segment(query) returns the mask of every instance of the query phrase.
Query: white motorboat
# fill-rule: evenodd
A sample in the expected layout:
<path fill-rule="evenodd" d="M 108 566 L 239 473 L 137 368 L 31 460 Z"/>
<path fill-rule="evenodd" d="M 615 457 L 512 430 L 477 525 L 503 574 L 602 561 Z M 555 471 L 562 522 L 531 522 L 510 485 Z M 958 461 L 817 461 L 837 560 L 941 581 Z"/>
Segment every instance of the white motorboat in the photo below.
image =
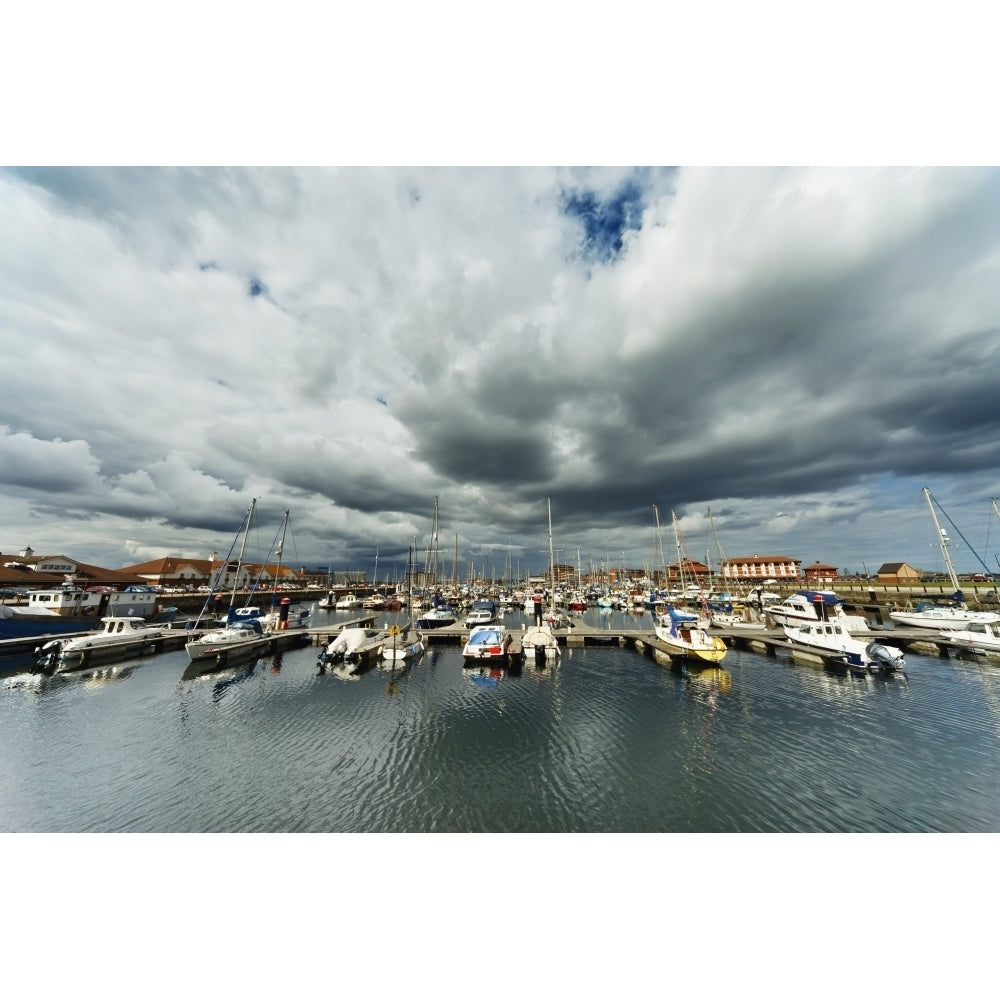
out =
<path fill-rule="evenodd" d="M 374 628 L 359 626 L 342 629 L 338 636 L 329 643 L 326 649 L 320 656 L 321 662 L 354 662 L 367 655 L 379 652 L 385 641 L 385 632 Z"/>
<path fill-rule="evenodd" d="M 521 640 L 521 646 L 525 656 L 533 656 L 537 659 L 546 658 L 554 658 L 560 656 L 560 647 L 551 627 L 547 624 L 526 626 L 525 625 Z"/>
<path fill-rule="evenodd" d="M 478 626 L 488 625 L 494 621 L 495 614 L 486 608 L 473 608 L 468 612 L 464 621 L 465 628 L 474 628 Z"/>
<path fill-rule="evenodd" d="M 812 651 L 843 660 L 846 665 L 867 670 L 875 669 L 891 671 L 901 669 L 904 663 L 904 656 L 902 650 L 874 641 L 866 642 L 855 637 L 841 624 L 834 622 L 818 622 L 794 626 L 783 626 L 784 633 L 791 643 Z"/>
<path fill-rule="evenodd" d="M 473 628 L 468 639 L 463 648 L 463 658 L 467 661 L 479 661 L 487 659 L 505 660 L 508 654 L 512 639 L 506 627 L 498 624 L 490 624 Z"/>
<path fill-rule="evenodd" d="M 852 633 L 869 632 L 868 622 L 863 616 L 846 614 L 840 600 L 833 591 L 823 590 L 801 590 L 787 597 L 778 603 L 765 605 L 761 611 L 777 626 L 809 624 L 819 621 L 827 621 L 836 622 Z"/>
<path fill-rule="evenodd" d="M 976 652 L 1000 655 L 1000 624 L 984 622 L 970 622 L 965 629 L 944 630 L 940 633 L 941 637 L 951 642 Z"/>
<path fill-rule="evenodd" d="M 362 609 L 363 605 L 363 601 L 351 592 L 336 601 L 335 610 L 342 611 L 350 611 Z"/>
<path fill-rule="evenodd" d="M 122 617 L 110 616 L 101 619 L 105 626 L 103 630 L 90 633 L 76 638 L 51 640 L 38 648 L 35 653 L 37 664 L 46 671 L 60 673 L 86 666 L 93 660 L 112 656 L 123 657 L 154 651 L 156 640 L 163 636 L 168 630 L 162 627 L 149 626 L 143 618 L 131 616 Z"/>

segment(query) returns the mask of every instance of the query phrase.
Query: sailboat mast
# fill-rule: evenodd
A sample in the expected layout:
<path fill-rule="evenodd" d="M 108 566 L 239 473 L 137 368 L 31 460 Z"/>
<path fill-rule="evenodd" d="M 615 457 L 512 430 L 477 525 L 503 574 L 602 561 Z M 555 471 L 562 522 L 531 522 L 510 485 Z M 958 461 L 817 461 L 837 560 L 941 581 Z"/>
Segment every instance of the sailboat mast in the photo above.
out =
<path fill-rule="evenodd" d="M 656 541 L 663 570 L 664 576 L 664 584 L 669 590 L 669 571 L 666 563 L 665 554 L 663 548 L 661 526 L 657 504 L 653 506 L 655 520 L 656 536 Z"/>
<path fill-rule="evenodd" d="M 548 514 L 549 548 L 550 552 L 550 573 L 552 593 L 552 604 L 555 604 L 555 581 L 554 556 L 552 526 L 551 509 L 551 498 L 547 496 Z"/>
<path fill-rule="evenodd" d="M 234 607 L 237 590 L 251 523 L 256 503 L 256 498 L 252 498 L 251 502 L 246 515 L 243 538 L 237 564 L 237 568 L 234 579 L 233 587 L 230 599 L 230 610 Z"/>
<path fill-rule="evenodd" d="M 672 518 L 675 537 L 675 542 L 680 579 L 681 589 L 684 593 L 686 581 L 684 570 L 684 562 L 682 554 L 678 522 L 676 512 L 672 510 Z"/>
<path fill-rule="evenodd" d="M 436 591 L 438 584 L 439 539 L 439 513 L 438 496 L 434 497 L 434 516 L 432 546 L 432 576 L 433 586 Z"/>
<path fill-rule="evenodd" d="M 272 608 L 277 602 L 277 590 L 280 579 L 280 573 L 283 549 L 289 519 L 290 511 L 285 509 L 280 540 L 276 552 L 277 559 L 276 568 L 272 590 L 272 598 L 271 602 Z"/>
<path fill-rule="evenodd" d="M 941 528 L 934 507 L 932 498 L 929 489 L 925 487 L 923 492 L 929 508 L 949 576 L 956 594 L 956 600 L 961 600 L 961 589 L 948 550 L 948 537 L 945 530 Z"/>

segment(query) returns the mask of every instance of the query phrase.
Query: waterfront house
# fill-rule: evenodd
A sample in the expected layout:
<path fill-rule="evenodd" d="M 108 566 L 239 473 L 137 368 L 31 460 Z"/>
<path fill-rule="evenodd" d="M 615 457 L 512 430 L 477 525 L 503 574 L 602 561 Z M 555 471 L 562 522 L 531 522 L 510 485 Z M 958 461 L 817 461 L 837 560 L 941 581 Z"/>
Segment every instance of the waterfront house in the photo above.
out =
<path fill-rule="evenodd" d="M 0 554 L 0 580 L 4 587 L 16 586 L 34 590 L 49 589 L 69 583 L 82 588 L 98 586 L 121 590 L 128 586 L 141 585 L 146 582 L 140 577 L 125 570 L 113 570 L 81 562 L 63 554 L 36 556 L 29 546 L 15 556 Z"/>
<path fill-rule="evenodd" d="M 884 563 L 877 571 L 878 582 L 886 584 L 909 584 L 919 582 L 920 572 L 904 562 Z"/>
<path fill-rule="evenodd" d="M 798 584 L 800 577 L 800 569 L 801 561 L 785 555 L 762 555 L 755 554 L 751 556 L 741 556 L 727 559 L 722 562 L 720 572 L 724 580 L 731 583 L 764 583 L 768 582 Z"/>
<path fill-rule="evenodd" d="M 817 587 L 834 584 L 838 578 L 837 568 L 833 566 L 816 561 L 812 564 L 804 568 L 803 573 L 806 586 Z"/>

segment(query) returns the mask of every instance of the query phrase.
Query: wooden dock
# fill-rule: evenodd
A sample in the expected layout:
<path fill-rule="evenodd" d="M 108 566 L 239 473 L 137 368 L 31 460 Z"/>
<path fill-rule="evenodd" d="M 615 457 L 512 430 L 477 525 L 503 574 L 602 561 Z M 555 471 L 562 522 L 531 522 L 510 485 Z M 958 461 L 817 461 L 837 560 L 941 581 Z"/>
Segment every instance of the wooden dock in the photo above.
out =
<path fill-rule="evenodd" d="M 196 668 L 198 672 L 219 668 L 258 656 L 276 655 L 287 649 L 310 643 L 324 648 L 346 628 L 359 627 L 373 628 L 381 612 L 377 611 L 349 620 L 305 628 L 276 631 L 268 636 L 230 646 Z M 572 618 L 573 627 L 552 629 L 556 640 L 562 647 L 613 646 L 632 649 L 645 655 L 661 654 L 670 658 L 668 647 L 656 637 L 652 627 L 629 629 L 603 628 Z M 978 659 L 985 657 L 1000 658 L 1000 654 L 978 652 L 966 644 L 956 642 L 932 630 L 874 627 L 857 637 L 917 653 L 944 658 Z M 759 629 L 730 626 L 711 629 L 711 634 L 719 636 L 729 648 L 746 650 L 772 657 L 781 654 L 834 666 L 838 658 L 806 650 L 789 642 L 780 628 Z M 151 641 L 149 652 L 153 654 L 181 649 L 190 640 L 208 630 L 176 627 Z M 428 646 L 441 644 L 464 645 L 471 631 L 460 623 L 436 629 L 419 630 Z M 509 628 L 512 641 L 508 656 L 510 662 L 520 662 L 524 657 L 521 641 L 523 628 Z M 82 660 L 79 669 L 114 662 L 112 657 L 94 656 L 92 661 Z M 46 640 L 37 636 L 35 645 Z"/>
<path fill-rule="evenodd" d="M 652 627 L 633 629 L 605 629 L 574 619 L 572 628 L 552 630 L 559 644 L 567 648 L 607 645 L 629 648 L 651 655 L 657 651 L 669 656 L 668 647 L 657 638 Z M 861 639 L 880 643 L 916 653 L 943 657 L 976 655 L 967 646 L 948 639 L 930 629 L 876 628 L 856 636 Z M 823 660 L 822 653 L 813 654 L 790 642 L 780 628 L 763 629 L 730 626 L 722 628 L 711 628 L 710 634 L 719 636 L 729 648 L 744 649 L 772 657 L 780 653 Z M 420 632 L 428 644 L 465 644 L 471 631 L 460 624 Z M 509 632 L 513 640 L 512 649 L 520 653 L 521 628 L 511 628 Z"/>

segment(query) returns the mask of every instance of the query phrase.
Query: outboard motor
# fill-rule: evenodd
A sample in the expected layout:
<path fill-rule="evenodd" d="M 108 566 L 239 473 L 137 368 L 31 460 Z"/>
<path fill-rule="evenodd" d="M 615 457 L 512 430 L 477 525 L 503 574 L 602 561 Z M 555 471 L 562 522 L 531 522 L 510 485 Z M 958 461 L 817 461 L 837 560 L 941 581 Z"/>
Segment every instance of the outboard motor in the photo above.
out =
<path fill-rule="evenodd" d="M 36 670 L 43 673 L 51 674 L 58 663 L 60 654 L 62 649 L 62 640 L 51 640 L 41 646 L 36 648 L 34 653 L 36 665 Z"/>
<path fill-rule="evenodd" d="M 873 641 L 866 646 L 866 655 L 883 669 L 894 670 L 903 666 L 903 653 L 898 650 Z"/>

